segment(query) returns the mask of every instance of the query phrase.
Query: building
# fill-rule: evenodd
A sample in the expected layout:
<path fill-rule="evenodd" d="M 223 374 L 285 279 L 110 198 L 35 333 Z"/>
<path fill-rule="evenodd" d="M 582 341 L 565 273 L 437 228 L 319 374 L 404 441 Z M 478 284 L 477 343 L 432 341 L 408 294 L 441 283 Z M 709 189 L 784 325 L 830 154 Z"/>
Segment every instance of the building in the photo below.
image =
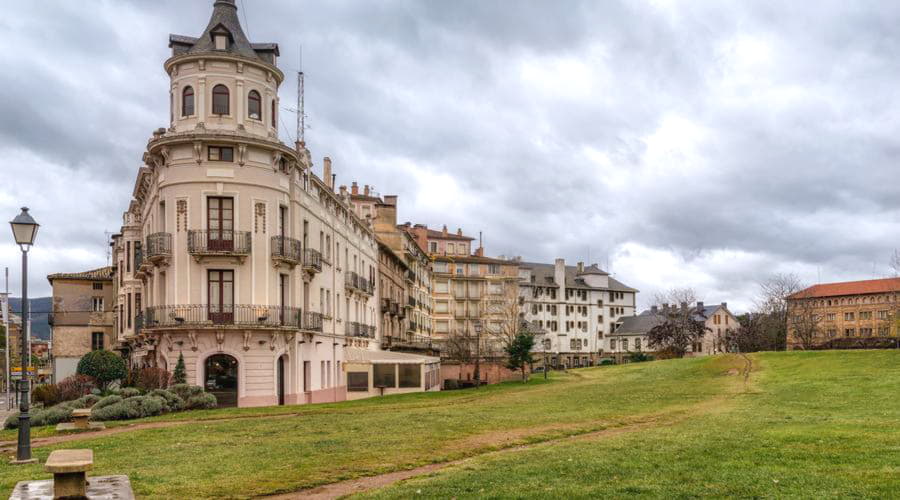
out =
<path fill-rule="evenodd" d="M 900 278 L 888 278 L 871 280 L 818 284 L 800 291 L 788 297 L 788 324 L 787 349 L 805 349 L 817 347 L 843 347 L 860 346 L 879 347 L 881 343 L 889 347 L 897 346 L 898 332 L 897 320 L 900 307 Z"/>
<path fill-rule="evenodd" d="M 445 225 L 441 231 L 430 230 L 423 224 L 412 225 L 408 223 L 401 226 L 431 258 L 433 275 L 432 302 L 433 335 L 440 348 L 442 359 L 465 359 L 477 355 L 488 358 L 500 358 L 504 356 L 502 351 L 503 339 L 514 335 L 518 324 L 518 263 L 514 261 L 484 257 L 483 249 L 479 247 L 474 254 L 470 254 L 473 238 L 463 235 L 461 228 L 455 233 L 449 233 Z"/>
<path fill-rule="evenodd" d="M 728 308 L 726 302 L 716 305 L 706 305 L 702 302 L 697 302 L 695 306 L 691 306 L 691 315 L 694 320 L 702 322 L 707 329 L 706 333 L 701 340 L 688 347 L 686 356 L 704 356 L 727 352 L 726 341 L 729 331 L 736 330 L 740 326 L 736 317 Z M 632 352 L 652 353 L 656 350 L 650 347 L 647 338 L 648 332 L 654 327 L 665 322 L 668 305 L 664 305 L 661 311 L 656 305 L 638 315 L 624 318 L 613 334 L 609 335 L 608 343 L 609 352 L 612 357 L 621 360 Z M 689 306 L 685 303 L 680 306 L 686 310 Z"/>
<path fill-rule="evenodd" d="M 380 349 L 377 276 L 378 248 L 371 222 L 356 215 L 348 196 L 334 192 L 330 158 L 323 159 L 321 177 L 314 172 L 310 153 L 301 141 L 290 148 L 278 140 L 278 90 L 285 76 L 277 66 L 279 49 L 276 43 L 251 43 L 242 31 L 235 0 L 216 0 L 209 24 L 199 37 L 171 35 L 168 43 L 172 51 L 164 66 L 170 80 L 170 124 L 152 133 L 134 184 L 133 200 L 124 215 L 122 232 L 113 240 L 117 287 L 115 332 L 120 347 L 133 367 L 158 366 L 172 371 L 180 354 L 184 356 L 189 383 L 200 385 L 217 396 L 221 406 L 254 406 L 335 401 L 348 399 L 349 359 L 359 360 Z M 354 398 L 381 393 L 370 376 L 366 392 L 355 388 Z M 429 363 L 410 363 L 425 370 Z"/>
<path fill-rule="evenodd" d="M 437 353 L 432 340 L 431 292 L 432 288 L 432 269 L 429 257 L 404 227 L 397 225 L 397 211 L 398 197 L 394 195 L 379 197 L 367 184 L 361 193 L 355 181 L 350 188 L 350 199 L 358 215 L 372 220 L 379 245 L 380 310 L 382 317 L 382 348 L 395 351 L 423 352 L 431 354 Z M 342 185 L 341 192 L 346 192 L 346 188 Z"/>
<path fill-rule="evenodd" d="M 57 382 L 76 373 L 77 366 L 82 356 L 94 350 L 111 350 L 117 347 L 115 308 L 116 300 L 115 272 L 114 267 L 109 266 L 78 273 L 62 273 L 52 274 L 47 277 L 52 289 L 52 310 L 48 318 L 51 328 L 52 356 L 51 360 L 53 379 Z"/>
<path fill-rule="evenodd" d="M 596 363 L 608 345 L 606 339 L 623 319 L 635 315 L 636 296 L 639 291 L 620 282 L 594 264 L 587 266 L 580 262 L 573 266 L 566 266 L 564 259 L 556 259 L 554 264 L 519 262 L 519 292 L 521 307 L 525 320 L 536 324 L 537 328 L 547 332 L 538 341 L 535 347 L 536 351 L 549 353 L 551 367 L 564 366 L 569 367 L 590 366 Z"/>

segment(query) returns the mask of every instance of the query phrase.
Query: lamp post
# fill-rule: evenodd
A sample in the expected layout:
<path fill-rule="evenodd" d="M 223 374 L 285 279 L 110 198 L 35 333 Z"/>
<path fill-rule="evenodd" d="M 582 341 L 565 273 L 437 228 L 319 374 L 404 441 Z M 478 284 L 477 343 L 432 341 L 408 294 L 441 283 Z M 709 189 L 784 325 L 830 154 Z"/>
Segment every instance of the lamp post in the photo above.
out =
<path fill-rule="evenodd" d="M 476 384 L 476 388 L 480 388 L 480 362 L 481 352 L 480 354 L 481 343 L 482 323 L 479 319 L 474 322 L 474 330 L 476 334 L 476 350 L 475 361 L 474 376 Z"/>
<path fill-rule="evenodd" d="M 20 395 L 20 410 L 18 430 L 18 440 L 16 460 L 12 462 L 18 464 L 31 463 L 35 461 L 31 456 L 29 404 L 29 385 L 27 377 L 27 369 L 30 358 L 27 335 L 27 322 L 29 307 L 27 291 L 28 278 L 27 273 L 27 254 L 34 241 L 39 225 L 29 214 L 27 207 L 23 207 L 22 212 L 10 222 L 15 241 L 20 246 L 22 253 L 22 319 L 23 327 L 21 331 L 21 375 L 18 384 L 18 391 Z"/>

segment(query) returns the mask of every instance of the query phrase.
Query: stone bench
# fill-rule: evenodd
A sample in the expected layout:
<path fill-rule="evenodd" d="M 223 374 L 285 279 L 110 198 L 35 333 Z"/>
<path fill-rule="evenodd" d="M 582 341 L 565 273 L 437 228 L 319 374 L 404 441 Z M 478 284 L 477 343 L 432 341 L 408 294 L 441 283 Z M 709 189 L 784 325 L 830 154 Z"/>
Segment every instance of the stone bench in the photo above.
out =
<path fill-rule="evenodd" d="M 59 423 L 56 428 L 57 431 L 86 430 L 100 430 L 105 428 L 105 425 L 101 422 L 89 422 L 92 410 L 90 409 L 76 409 L 72 411 L 72 422 Z"/>
<path fill-rule="evenodd" d="M 53 498 L 86 498 L 86 472 L 92 468 L 93 462 L 93 451 L 89 449 L 72 449 L 70 450 L 56 450 L 51 453 L 44 466 L 46 471 L 53 473 Z"/>

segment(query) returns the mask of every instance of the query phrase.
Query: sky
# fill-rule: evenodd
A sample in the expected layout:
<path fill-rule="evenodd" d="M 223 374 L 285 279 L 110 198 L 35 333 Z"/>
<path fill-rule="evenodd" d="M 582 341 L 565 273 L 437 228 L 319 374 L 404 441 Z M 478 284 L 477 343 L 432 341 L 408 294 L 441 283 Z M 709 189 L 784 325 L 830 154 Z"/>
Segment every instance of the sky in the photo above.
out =
<path fill-rule="evenodd" d="M 808 2 L 648 1 L 352 1 L 238 0 L 243 28 L 252 41 L 280 43 L 280 67 L 288 76 L 279 93 L 284 109 L 296 102 L 295 73 L 301 65 L 306 77 L 307 142 L 319 174 L 323 155 L 332 157 L 338 184 L 370 184 L 381 194 L 399 194 L 399 220 L 483 236 L 486 255 L 520 256 L 527 261 L 597 262 L 619 280 L 640 290 L 638 305 L 648 305 L 657 291 L 691 286 L 706 303 L 728 302 L 736 312 L 752 308 L 760 280 L 775 272 L 795 272 L 806 284 L 887 276 L 898 233 L 897 158 L 900 151 L 900 4 L 892 2 Z M 41 0 L 7 0 L 0 22 L 0 87 L 0 218 L 12 219 L 25 204 L 42 226 L 29 260 L 30 296 L 50 295 L 47 273 L 82 271 L 107 264 L 107 234 L 119 229 L 148 138 L 168 121 L 168 78 L 163 70 L 169 33 L 199 36 L 212 13 L 212 0 Z M 0 266 L 9 266 L 12 295 L 20 292 L 20 254 L 9 231 L 0 231 Z M 290 145 L 295 138 L 294 115 L 282 109 L 281 139 Z"/>

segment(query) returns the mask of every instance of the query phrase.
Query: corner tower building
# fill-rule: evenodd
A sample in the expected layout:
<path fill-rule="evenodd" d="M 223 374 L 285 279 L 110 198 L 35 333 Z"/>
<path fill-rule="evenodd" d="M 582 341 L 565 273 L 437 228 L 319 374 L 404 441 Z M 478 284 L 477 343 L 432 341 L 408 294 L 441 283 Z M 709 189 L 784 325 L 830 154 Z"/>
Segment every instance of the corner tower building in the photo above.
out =
<path fill-rule="evenodd" d="M 278 140 L 278 90 L 285 77 L 277 66 L 278 44 L 250 42 L 241 28 L 234 0 L 216 0 L 208 26 L 198 38 L 171 35 L 169 43 L 173 53 L 163 66 L 171 79 L 171 121 L 168 128 L 156 130 L 148 144 L 120 235 L 114 238 L 117 296 L 116 332 L 119 346 L 134 368 L 156 366 L 172 371 L 180 354 L 185 358 L 189 383 L 203 386 L 218 397 L 220 405 L 253 406 L 346 400 L 349 363 L 353 362 L 354 391 L 363 391 L 361 372 L 373 373 L 365 365 L 379 347 L 375 298 L 377 246 L 370 223 L 357 217 L 347 202 L 335 193 L 329 177 L 324 180 L 314 174 L 310 155 L 301 142 L 290 148 Z"/>

